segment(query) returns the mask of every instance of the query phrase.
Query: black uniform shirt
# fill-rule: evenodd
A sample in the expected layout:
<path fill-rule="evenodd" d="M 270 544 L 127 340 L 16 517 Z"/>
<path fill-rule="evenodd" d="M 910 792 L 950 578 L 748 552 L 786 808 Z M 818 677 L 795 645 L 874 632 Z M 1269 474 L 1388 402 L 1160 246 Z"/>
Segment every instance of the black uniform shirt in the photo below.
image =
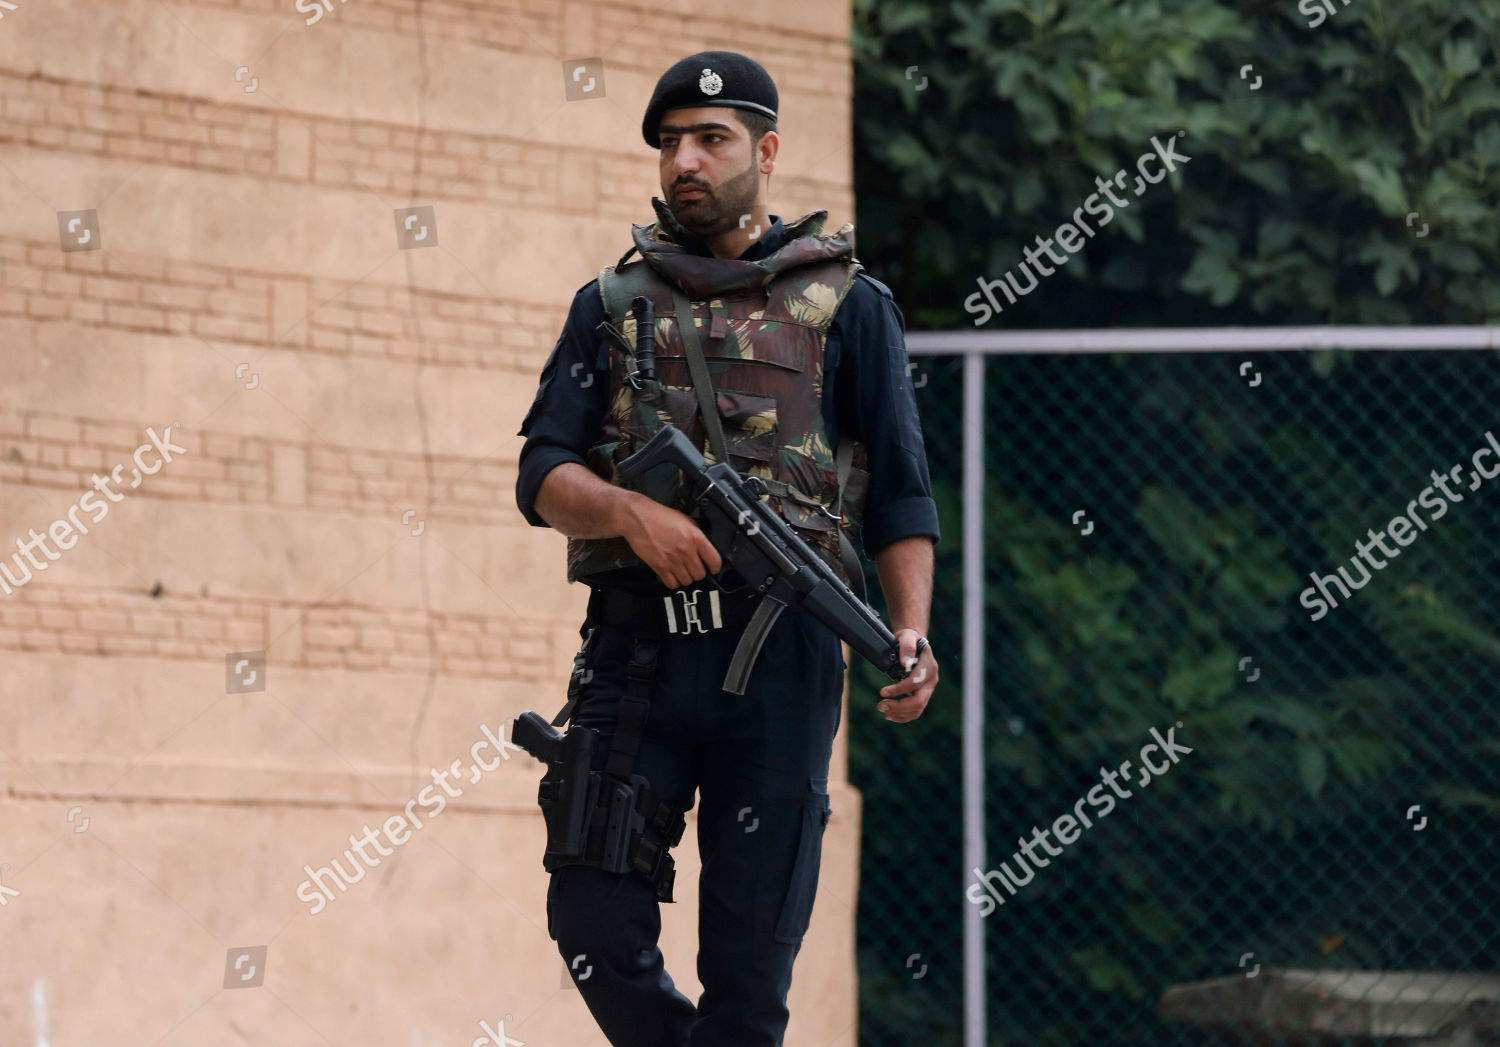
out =
<path fill-rule="evenodd" d="M 940 538 L 936 507 L 931 495 L 929 474 L 904 341 L 904 318 L 886 285 L 860 272 L 836 311 L 825 342 L 822 403 L 825 426 L 833 451 L 842 432 L 865 444 L 870 474 L 863 513 L 862 539 L 866 555 L 871 557 L 891 542 L 918 534 Z M 597 440 L 609 399 L 609 344 L 594 332 L 605 316 L 596 278 L 576 291 L 564 328 L 542 371 L 538 393 L 517 434 L 527 438 L 520 455 L 516 494 L 518 507 L 532 526 L 549 526 L 534 510 L 535 497 L 548 471 L 566 461 L 587 466 L 586 451 Z M 772 226 L 739 257 L 753 261 L 782 247 L 783 225 L 779 216 L 771 215 Z M 711 256 L 708 246 L 689 232 L 684 245 L 696 254 Z"/>

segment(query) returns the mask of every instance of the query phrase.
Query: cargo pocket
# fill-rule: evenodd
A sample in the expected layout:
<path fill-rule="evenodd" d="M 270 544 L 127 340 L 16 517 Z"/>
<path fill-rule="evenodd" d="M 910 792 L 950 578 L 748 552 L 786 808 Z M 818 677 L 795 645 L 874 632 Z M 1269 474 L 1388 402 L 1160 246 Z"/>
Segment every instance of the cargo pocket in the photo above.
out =
<path fill-rule="evenodd" d="M 774 397 L 737 391 L 720 391 L 717 396 L 717 406 L 724 424 L 725 443 L 730 465 L 738 472 L 769 476 L 771 472 L 777 427 L 777 402 Z"/>
<path fill-rule="evenodd" d="M 800 944 L 809 925 L 819 874 L 822 838 L 831 813 L 826 779 L 818 779 L 813 782 L 813 790 L 804 799 L 799 840 L 788 889 L 773 936 L 775 941 L 786 944 Z"/>

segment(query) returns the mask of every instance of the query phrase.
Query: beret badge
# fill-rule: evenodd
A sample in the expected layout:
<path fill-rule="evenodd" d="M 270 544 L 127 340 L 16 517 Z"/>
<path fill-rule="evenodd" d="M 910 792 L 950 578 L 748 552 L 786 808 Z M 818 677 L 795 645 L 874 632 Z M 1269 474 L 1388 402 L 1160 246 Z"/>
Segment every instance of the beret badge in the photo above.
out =
<path fill-rule="evenodd" d="M 721 77 L 709 68 L 704 68 L 702 73 L 697 84 L 704 95 L 716 95 L 722 90 L 723 82 Z"/>

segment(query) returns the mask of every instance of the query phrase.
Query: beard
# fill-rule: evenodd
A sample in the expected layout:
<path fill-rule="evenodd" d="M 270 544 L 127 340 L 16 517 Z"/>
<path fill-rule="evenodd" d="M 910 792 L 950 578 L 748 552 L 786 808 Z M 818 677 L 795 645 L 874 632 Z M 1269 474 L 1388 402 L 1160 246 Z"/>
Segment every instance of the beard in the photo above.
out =
<path fill-rule="evenodd" d="M 668 197 L 669 208 L 682 227 L 700 238 L 717 235 L 739 226 L 741 216 L 753 212 L 758 188 L 757 166 L 753 161 L 745 171 L 728 179 L 716 188 L 695 181 L 686 183 L 704 190 L 704 195 L 689 200 L 680 200 L 674 195 L 683 185 L 677 186 Z"/>

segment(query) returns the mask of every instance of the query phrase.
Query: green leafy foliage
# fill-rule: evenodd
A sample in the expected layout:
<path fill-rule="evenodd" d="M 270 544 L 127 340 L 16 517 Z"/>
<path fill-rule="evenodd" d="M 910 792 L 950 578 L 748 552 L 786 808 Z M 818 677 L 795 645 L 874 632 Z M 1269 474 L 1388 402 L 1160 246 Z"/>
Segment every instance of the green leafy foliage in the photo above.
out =
<path fill-rule="evenodd" d="M 1313 622 L 1298 598 L 1312 573 L 1331 574 L 1429 483 L 1428 471 L 1466 460 L 1497 420 L 1500 380 L 1487 353 L 1361 353 L 1339 349 L 1258 358 L 1265 382 L 1248 388 L 1231 357 L 1006 357 L 988 362 L 984 518 L 986 848 L 993 869 L 1031 829 L 1069 811 L 1107 766 L 1135 756 L 1149 728 L 1173 725 L 1193 753 L 1096 824 L 987 920 L 992 1043 L 1077 1047 L 1202 1043 L 1154 1011 L 1165 986 L 1235 973 L 1244 951 L 1277 966 L 1491 970 L 1500 962 L 1500 712 L 1492 685 L 1500 666 L 1499 480 L 1472 493 L 1325 618 Z M 859 256 L 894 290 L 912 329 L 971 328 L 965 297 L 1010 270 L 1123 168 L 1129 204 L 988 327 L 1500 323 L 1500 5 L 1479 0 L 1352 0 L 1314 29 L 1293 0 L 958 0 L 854 0 Z M 967 731 L 958 708 L 961 671 L 958 362 L 928 357 L 918 396 L 942 526 L 931 629 L 945 681 L 924 718 L 902 729 L 865 714 L 880 683 L 856 664 L 850 718 L 850 775 L 865 795 L 860 926 L 862 1044 L 961 1043 L 960 922 L 973 870 L 962 868 L 958 758 Z M 1179 170 L 1135 194 L 1136 159 L 1178 134 Z M 915 982 L 901 963 L 919 949 L 935 969 Z M 1407 815 L 1416 804 L 1433 823 L 1419 833 Z"/>
<path fill-rule="evenodd" d="M 861 256 L 880 261 L 880 271 L 917 328 L 968 327 L 983 316 L 962 308 L 981 277 L 993 280 L 1023 261 L 1022 250 L 1052 232 L 1122 167 L 1134 181 L 1136 159 L 1180 130 L 1179 150 L 1191 159 L 1161 185 L 1148 186 L 1035 291 L 986 322 L 994 327 L 1131 326 L 1174 324 L 1493 322 L 1500 318 L 1500 103 L 1500 6 L 1475 0 L 1354 0 L 1314 28 L 1292 0 L 1235 4 L 1197 0 L 958 0 L 855 0 L 854 13 L 856 169 Z"/>

